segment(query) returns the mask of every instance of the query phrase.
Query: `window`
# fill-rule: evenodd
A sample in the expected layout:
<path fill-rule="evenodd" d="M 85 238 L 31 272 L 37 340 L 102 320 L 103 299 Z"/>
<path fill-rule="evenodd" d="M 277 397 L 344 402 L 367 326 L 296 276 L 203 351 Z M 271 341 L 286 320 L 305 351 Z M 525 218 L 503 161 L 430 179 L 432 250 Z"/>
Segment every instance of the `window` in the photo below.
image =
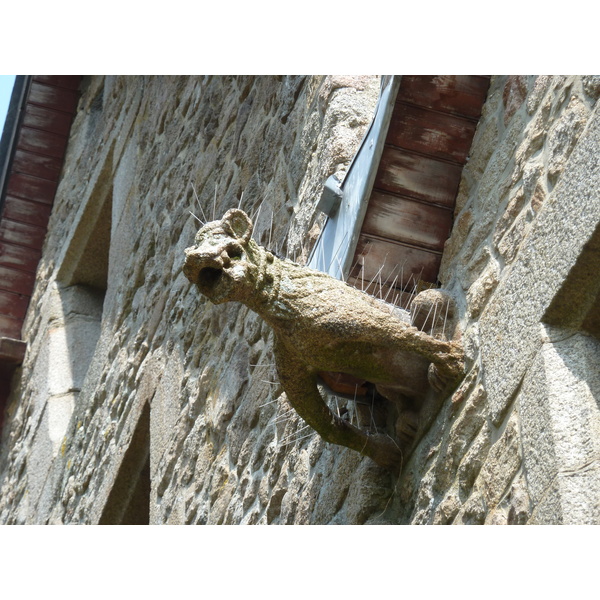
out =
<path fill-rule="evenodd" d="M 319 206 L 328 216 L 325 226 L 311 254 L 308 265 L 312 268 L 326 272 L 339 279 L 344 279 L 348 274 L 360 231 L 366 212 L 368 199 L 372 189 L 378 164 L 381 157 L 399 83 L 397 78 L 387 77 L 382 80 L 382 89 L 373 121 L 354 159 L 340 188 L 333 176 L 329 180 Z"/>

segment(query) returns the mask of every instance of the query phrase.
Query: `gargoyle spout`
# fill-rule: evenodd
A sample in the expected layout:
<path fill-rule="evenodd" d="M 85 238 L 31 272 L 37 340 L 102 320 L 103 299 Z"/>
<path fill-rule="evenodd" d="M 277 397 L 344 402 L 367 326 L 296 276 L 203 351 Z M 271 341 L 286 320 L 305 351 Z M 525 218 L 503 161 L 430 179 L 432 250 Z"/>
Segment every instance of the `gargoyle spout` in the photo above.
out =
<path fill-rule="evenodd" d="M 272 326 L 275 338 L 274 355 L 280 380 L 289 401 L 303 419 L 327 441 L 357 450 L 385 467 L 398 468 L 414 433 L 419 406 L 432 383 L 438 389 L 457 384 L 464 372 L 463 351 L 458 343 L 434 338 L 394 316 L 382 302 L 328 275 L 275 257 L 252 240 L 252 222 L 242 210 L 231 209 L 219 220 L 207 224 L 197 232 L 194 246 L 185 250 L 184 275 L 212 302 L 240 301 L 251 308 Z M 357 427 L 332 412 L 322 398 L 317 385 L 318 375 L 324 372 L 344 373 L 368 382 L 372 389 L 398 407 L 399 418 L 394 431 L 384 433 L 370 427 Z M 443 292 L 435 291 L 442 302 L 452 302 Z"/>

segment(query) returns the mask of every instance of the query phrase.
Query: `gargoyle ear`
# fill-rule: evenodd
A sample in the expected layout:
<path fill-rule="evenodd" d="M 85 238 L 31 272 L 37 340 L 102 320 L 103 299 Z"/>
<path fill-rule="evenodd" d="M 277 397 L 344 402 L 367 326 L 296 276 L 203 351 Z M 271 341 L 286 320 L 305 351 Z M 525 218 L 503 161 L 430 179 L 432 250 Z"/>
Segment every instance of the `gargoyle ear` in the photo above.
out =
<path fill-rule="evenodd" d="M 244 211 L 237 209 L 229 209 L 222 218 L 222 222 L 227 223 L 234 234 L 243 244 L 250 239 L 253 228 L 252 222 L 248 216 Z"/>

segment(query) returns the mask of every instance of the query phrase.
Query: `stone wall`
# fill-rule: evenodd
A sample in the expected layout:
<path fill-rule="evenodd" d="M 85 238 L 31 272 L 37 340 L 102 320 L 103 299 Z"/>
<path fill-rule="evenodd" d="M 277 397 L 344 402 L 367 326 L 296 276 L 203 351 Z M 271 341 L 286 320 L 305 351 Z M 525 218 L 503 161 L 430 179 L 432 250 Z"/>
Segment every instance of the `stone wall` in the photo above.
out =
<path fill-rule="evenodd" d="M 397 504 L 403 520 L 418 523 L 521 523 L 600 522 L 599 454 L 594 432 L 600 427 L 600 360 L 600 342 L 574 322 L 561 329 L 550 329 L 546 313 L 588 243 L 597 238 L 600 215 L 598 159 L 600 117 L 596 100 L 600 94 L 600 80 L 596 77 L 494 77 L 460 186 L 452 235 L 446 244 L 440 276 L 443 286 L 454 293 L 462 306 L 462 329 L 470 367 L 462 386 L 444 406 L 437 420 L 411 460 L 397 486 Z M 582 284 L 592 291 L 584 311 L 590 309 L 600 281 L 597 272 Z M 575 294 L 564 304 L 564 317 L 578 312 Z M 588 509 L 570 510 L 569 503 L 588 504 Z M 572 486 L 575 491 L 562 493 L 559 486 Z"/>
<path fill-rule="evenodd" d="M 355 452 L 326 444 L 288 406 L 272 365 L 270 329 L 240 304 L 216 306 L 204 301 L 181 274 L 183 249 L 191 244 L 198 222 L 238 205 L 256 216 L 256 240 L 277 252 L 304 261 L 323 223 L 316 206 L 323 184 L 331 173 L 343 175 L 370 121 L 379 91 L 378 77 L 90 77 L 86 81 L 24 331 L 29 353 L 17 378 L 2 439 L 0 523 L 525 523 L 525 522 L 598 522 L 599 342 L 588 324 L 597 276 L 573 280 L 575 262 L 582 256 L 594 258 L 597 245 L 599 159 L 598 77 L 494 77 L 458 195 L 454 229 L 446 247 L 440 280 L 457 297 L 468 358 L 468 376 L 451 398 L 447 398 L 398 479 Z M 577 300 L 581 319 L 565 323 L 558 299 L 572 289 L 594 289 Z"/>
<path fill-rule="evenodd" d="M 91 77 L 86 80 L 25 328 L 28 353 L 14 392 L 3 437 L 0 522 L 89 523 L 118 521 L 132 497 L 150 493 L 151 523 L 219 523 L 360 522 L 383 510 L 390 477 L 353 452 L 327 447 L 315 434 L 311 436 L 287 405 L 273 372 L 270 333 L 266 325 L 241 305 L 213 306 L 199 296 L 182 274 L 183 249 L 191 244 L 200 218 L 212 218 L 237 205 L 256 217 L 255 239 L 299 260 L 304 260 L 323 220 L 315 206 L 326 178 L 347 168 L 373 115 L 379 91 L 378 77 L 227 77 L 183 78 Z M 100 318 L 101 328 L 95 335 L 89 331 Z M 52 372 L 65 375 L 55 386 Z"/>

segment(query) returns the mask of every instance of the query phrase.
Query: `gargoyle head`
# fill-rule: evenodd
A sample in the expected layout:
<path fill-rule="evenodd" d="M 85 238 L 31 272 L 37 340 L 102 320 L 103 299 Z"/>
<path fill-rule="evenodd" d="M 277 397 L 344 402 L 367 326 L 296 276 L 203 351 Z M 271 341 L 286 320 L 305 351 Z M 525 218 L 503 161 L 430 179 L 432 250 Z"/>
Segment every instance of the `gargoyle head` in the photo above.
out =
<path fill-rule="evenodd" d="M 186 249 L 183 273 L 192 283 L 196 284 L 200 292 L 216 304 L 236 300 L 241 301 L 249 284 L 254 281 L 257 268 L 251 256 L 250 244 L 253 225 L 246 213 L 238 209 L 229 209 L 222 219 L 208 223 L 199 230 L 195 238 L 195 245 Z"/>

